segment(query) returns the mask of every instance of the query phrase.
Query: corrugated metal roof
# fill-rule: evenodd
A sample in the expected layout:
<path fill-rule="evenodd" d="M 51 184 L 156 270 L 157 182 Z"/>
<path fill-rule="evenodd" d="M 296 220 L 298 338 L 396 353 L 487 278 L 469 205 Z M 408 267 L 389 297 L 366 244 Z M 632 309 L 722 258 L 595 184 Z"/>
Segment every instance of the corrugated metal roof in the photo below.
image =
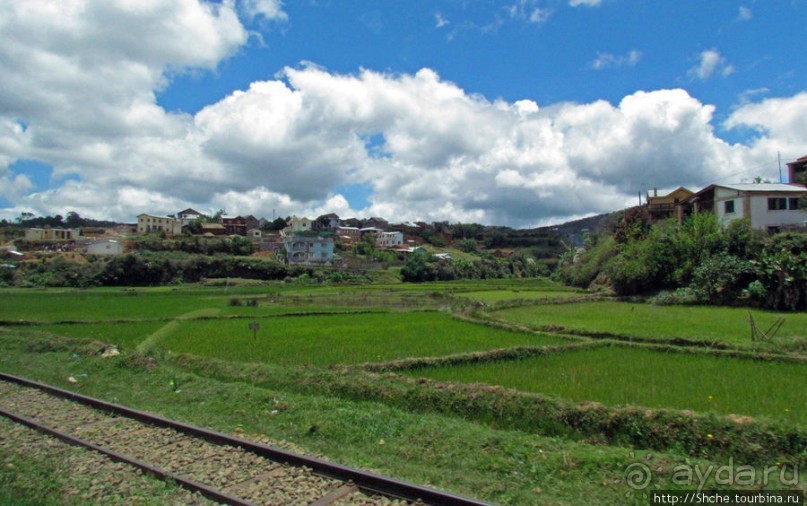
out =
<path fill-rule="evenodd" d="M 739 183 L 737 184 L 715 184 L 716 187 L 726 188 L 739 191 L 758 192 L 803 192 L 807 191 L 807 188 L 802 186 L 780 183 Z"/>

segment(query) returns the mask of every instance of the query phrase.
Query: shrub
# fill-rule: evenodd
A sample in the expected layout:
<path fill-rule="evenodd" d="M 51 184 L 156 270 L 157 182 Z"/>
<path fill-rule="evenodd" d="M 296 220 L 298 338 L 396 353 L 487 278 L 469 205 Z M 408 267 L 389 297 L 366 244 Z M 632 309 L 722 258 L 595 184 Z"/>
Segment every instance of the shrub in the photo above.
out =
<path fill-rule="evenodd" d="M 686 220 L 678 229 L 673 241 L 673 250 L 667 260 L 678 260 L 673 276 L 675 282 L 680 286 L 686 286 L 691 282 L 694 271 L 705 259 L 714 254 L 725 250 L 725 239 L 721 233 L 719 221 L 713 213 L 704 212 L 697 214 Z"/>
<path fill-rule="evenodd" d="M 457 246 L 461 251 L 469 253 L 474 253 L 478 251 L 478 246 L 476 241 L 472 239 L 464 239 L 456 242 Z"/>
<path fill-rule="evenodd" d="M 432 281 L 436 279 L 436 270 L 430 260 L 431 256 L 423 253 L 415 253 L 408 256 L 405 266 L 401 270 L 401 275 L 404 282 L 419 282 Z"/>
<path fill-rule="evenodd" d="M 608 261 L 603 269 L 616 293 L 622 295 L 652 292 L 669 286 L 669 277 L 671 264 L 667 246 L 663 241 L 655 240 L 656 236 L 652 235 L 646 239 L 639 241 L 634 241 L 623 246 L 619 254 Z"/>
<path fill-rule="evenodd" d="M 649 302 L 656 305 L 682 305 L 699 303 L 701 299 L 697 291 L 688 287 L 680 288 L 673 291 L 662 291 L 649 299 Z"/>
<path fill-rule="evenodd" d="M 807 234 L 799 233 L 783 233 L 773 237 L 765 247 L 758 261 L 754 262 L 761 283 L 765 290 L 765 306 L 772 309 L 798 310 L 807 308 Z"/>
<path fill-rule="evenodd" d="M 609 235 L 591 241 L 588 247 L 583 252 L 577 252 L 570 250 L 561 257 L 561 261 L 556 272 L 556 277 L 562 281 L 578 287 L 584 288 L 588 287 L 601 271 L 606 262 L 618 253 L 615 239 Z"/>
<path fill-rule="evenodd" d="M 617 224 L 614 233 L 614 237 L 617 243 L 622 244 L 632 241 L 642 239 L 648 235 L 652 226 L 652 218 L 647 208 L 643 206 L 630 208 L 625 211 L 623 217 Z"/>
<path fill-rule="evenodd" d="M 12 268 L 5 266 L 0 266 L 0 286 L 4 286 L 11 285 L 14 279 L 14 271 L 16 267 Z"/>
<path fill-rule="evenodd" d="M 726 253 L 720 253 L 710 257 L 694 269 L 692 286 L 702 297 L 714 304 L 725 304 L 730 303 L 738 298 L 743 290 L 753 278 L 754 271 L 750 262 Z"/>
<path fill-rule="evenodd" d="M 767 291 L 761 281 L 756 280 L 751 282 L 748 286 L 746 290 L 747 295 L 751 298 L 751 300 L 757 303 L 764 303 L 767 295 Z"/>
<path fill-rule="evenodd" d="M 763 249 L 765 236 L 763 232 L 752 229 L 750 218 L 744 218 L 732 221 L 724 228 L 723 235 L 725 239 L 726 251 L 730 254 L 745 259 L 751 259 L 757 257 Z"/>

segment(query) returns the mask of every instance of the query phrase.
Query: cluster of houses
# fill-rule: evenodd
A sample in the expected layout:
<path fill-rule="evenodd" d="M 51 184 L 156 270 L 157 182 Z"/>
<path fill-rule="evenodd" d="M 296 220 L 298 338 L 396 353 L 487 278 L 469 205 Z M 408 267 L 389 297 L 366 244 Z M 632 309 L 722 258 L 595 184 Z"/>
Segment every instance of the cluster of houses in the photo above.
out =
<path fill-rule="evenodd" d="M 789 183 L 766 183 L 762 182 L 731 184 L 712 184 L 695 193 L 681 186 L 666 195 L 659 195 L 656 190 L 647 194 L 647 208 L 654 219 L 674 218 L 680 221 L 689 216 L 702 212 L 710 212 L 716 215 L 721 224 L 726 225 L 732 221 L 745 218 L 749 219 L 752 228 L 770 233 L 775 233 L 788 228 L 804 228 L 807 224 L 807 210 L 801 206 L 801 200 L 807 196 L 807 185 L 802 183 L 807 175 L 807 155 L 787 164 Z"/>
<path fill-rule="evenodd" d="M 99 234 L 84 235 L 81 228 L 27 228 L 24 237 L 27 242 L 41 245 L 42 251 L 67 252 L 81 251 L 88 254 L 103 255 L 117 255 L 124 252 L 124 244 L 117 240 L 103 237 Z"/>
<path fill-rule="evenodd" d="M 204 238 L 242 237 L 251 241 L 256 251 L 269 252 L 291 264 L 324 265 L 340 265 L 341 259 L 334 253 L 336 244 L 350 245 L 370 240 L 379 249 L 408 253 L 419 250 L 423 240 L 421 231 L 427 227 L 432 234 L 441 236 L 445 244 L 451 244 L 452 237 L 447 223 L 405 223 L 391 224 L 381 218 L 372 218 L 364 220 L 353 218 L 342 220 L 335 214 L 327 214 L 314 219 L 291 217 L 286 223 L 286 227 L 279 231 L 272 230 L 266 219 L 258 219 L 253 216 L 219 217 L 213 220 L 193 209 L 186 209 L 173 216 L 162 216 L 143 213 L 137 216 L 136 224 L 117 231 L 116 238 L 83 235 L 81 229 L 55 228 L 26 228 L 25 240 L 44 251 L 79 251 L 90 254 L 105 255 L 115 255 L 123 253 L 125 249 L 124 241 L 118 240 L 119 236 L 134 233 L 141 235 L 156 234 L 168 238 L 191 233 L 189 225 L 195 222 L 194 231 Z"/>
<path fill-rule="evenodd" d="M 422 242 L 421 235 L 415 232 L 424 227 L 433 227 L 436 235 L 441 235 L 446 243 L 452 242 L 447 223 L 426 224 L 422 223 L 407 223 L 391 224 L 381 218 L 372 218 L 365 220 L 352 219 L 341 220 L 338 215 L 331 213 L 319 217 L 314 220 L 294 216 L 289 219 L 284 229 L 276 232 L 266 232 L 266 220 L 259 220 L 253 216 L 220 217 L 215 221 L 205 220 L 198 225 L 201 235 L 210 237 L 219 236 L 240 236 L 250 238 L 260 251 L 270 251 L 291 264 L 339 264 L 339 259 L 334 253 L 335 243 L 350 244 L 365 241 L 369 235 L 376 247 L 392 251 L 413 252 Z M 159 233 L 168 236 L 180 235 L 190 223 L 206 217 L 193 209 L 187 209 L 177 214 L 176 218 L 143 214 L 139 215 L 136 229 L 139 234 Z"/>

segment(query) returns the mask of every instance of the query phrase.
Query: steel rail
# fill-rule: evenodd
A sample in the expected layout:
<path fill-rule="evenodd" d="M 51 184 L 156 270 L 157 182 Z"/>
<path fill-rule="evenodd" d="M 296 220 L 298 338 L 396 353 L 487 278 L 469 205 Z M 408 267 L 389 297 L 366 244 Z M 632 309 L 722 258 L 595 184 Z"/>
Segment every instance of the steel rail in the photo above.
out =
<path fill-rule="evenodd" d="M 21 424 L 75 446 L 83 447 L 106 455 L 115 461 L 134 466 L 144 471 L 145 473 L 164 481 L 173 481 L 184 488 L 194 492 L 198 492 L 209 499 L 234 506 L 255 506 L 239 498 L 211 488 L 199 483 L 161 469 L 139 460 L 96 445 L 92 443 L 52 428 L 40 423 L 35 420 L 10 412 L 0 408 L 0 415 Z"/>
<path fill-rule="evenodd" d="M 152 425 L 176 430 L 183 433 L 201 438 L 213 443 L 238 447 L 276 462 L 298 467 L 307 467 L 317 474 L 346 482 L 351 482 L 361 490 L 414 502 L 421 501 L 427 504 L 445 506 L 489 506 L 489 503 L 395 479 L 306 456 L 184 423 L 167 419 L 150 413 L 129 408 L 24 378 L 0 372 L 0 379 L 9 382 L 38 389 L 59 397 L 69 399 L 91 407 L 137 420 Z"/>

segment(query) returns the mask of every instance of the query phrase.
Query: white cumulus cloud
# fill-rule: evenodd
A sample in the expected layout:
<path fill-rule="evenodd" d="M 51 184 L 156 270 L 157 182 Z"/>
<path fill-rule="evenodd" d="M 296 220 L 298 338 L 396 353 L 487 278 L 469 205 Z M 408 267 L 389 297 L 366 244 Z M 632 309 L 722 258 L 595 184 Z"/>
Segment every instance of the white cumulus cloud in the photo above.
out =
<path fill-rule="evenodd" d="M 85 216 L 131 221 L 140 213 L 168 214 L 186 208 L 261 216 L 314 215 L 329 212 L 383 216 L 391 220 L 443 220 L 529 226 L 618 209 L 640 192 L 652 187 L 701 186 L 768 159 L 772 151 L 800 152 L 805 144 L 807 93 L 743 104 L 732 113 L 722 128 L 755 128 L 761 133 L 751 145 L 730 145 L 715 135 L 714 109 L 681 90 L 638 91 L 616 102 L 541 104 L 527 97 L 513 102 L 478 96 L 426 68 L 412 74 L 395 74 L 362 69 L 352 74 L 338 74 L 313 65 L 285 68 L 276 77 L 252 83 L 191 115 L 166 111 L 156 101 L 156 92 L 171 84 L 172 75 L 192 69 L 213 69 L 247 43 L 248 34 L 237 15 L 250 5 L 264 16 L 281 17 L 281 2 L 206 3 L 195 0 L 153 0 L 141 3 L 118 0 L 24 1 L 1 0 L 0 36 L 9 43 L 0 46 L 0 192 L 12 204 L 0 214 L 12 218 L 22 211 L 60 215 L 72 209 Z M 50 189 L 34 192 L 31 180 L 13 168 L 17 160 L 32 160 L 53 166 L 56 184 Z M 353 185 L 367 190 L 369 206 L 357 211 L 342 193 Z M 716 51 L 701 62 L 704 77 L 725 70 L 726 64 Z M 538 7 L 535 2 L 517 2 L 515 14 L 526 20 Z M 629 64 L 639 60 L 638 52 L 612 58 Z"/>
<path fill-rule="evenodd" d="M 699 55 L 699 63 L 689 70 L 690 75 L 701 80 L 706 80 L 712 77 L 715 73 L 719 73 L 721 76 L 726 77 L 734 73 L 735 69 L 733 65 L 729 64 L 725 58 L 716 49 L 704 50 Z"/>
<path fill-rule="evenodd" d="M 637 50 L 632 50 L 623 55 L 616 55 L 606 52 L 598 53 L 596 59 L 590 63 L 591 68 L 598 70 L 615 67 L 632 67 L 637 65 L 641 58 L 641 52 Z"/>
<path fill-rule="evenodd" d="M 268 20 L 287 20 L 288 16 L 283 9 L 283 3 L 279 0 L 240 0 L 240 6 L 247 16 L 251 19 L 261 16 Z"/>

